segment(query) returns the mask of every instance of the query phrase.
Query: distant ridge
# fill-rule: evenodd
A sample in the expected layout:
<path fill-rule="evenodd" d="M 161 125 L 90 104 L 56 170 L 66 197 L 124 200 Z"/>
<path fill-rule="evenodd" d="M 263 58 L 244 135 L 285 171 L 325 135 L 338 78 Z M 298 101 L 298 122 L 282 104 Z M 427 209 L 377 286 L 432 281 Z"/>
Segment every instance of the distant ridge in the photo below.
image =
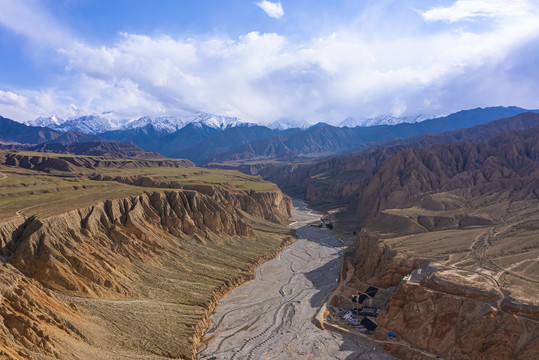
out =
<path fill-rule="evenodd" d="M 397 117 L 390 115 L 381 115 L 376 117 L 368 118 L 361 117 L 357 119 L 349 117 L 339 123 L 339 127 L 353 127 L 362 126 L 367 127 L 371 126 L 388 125 L 395 125 L 403 123 L 415 123 L 435 118 L 434 116 L 422 115 L 411 116 Z"/>
<path fill-rule="evenodd" d="M 314 125 L 307 129 L 289 134 L 283 134 L 255 141 L 235 148 L 217 157 L 216 162 L 255 160 L 290 160 L 300 158 L 313 158 L 341 154 L 352 151 L 356 152 L 378 143 L 411 137 L 429 133 L 438 133 L 446 131 L 451 131 L 480 124 L 526 112 L 527 110 L 516 107 L 493 107 L 489 108 L 479 108 L 461 111 L 444 117 L 413 123 L 402 123 L 395 125 L 383 125 L 368 127 L 340 128 L 322 123 Z"/>
<path fill-rule="evenodd" d="M 4 131 L 4 136 L 0 140 L 5 144 L 13 143 L 36 144 L 47 142 L 59 142 L 65 145 L 75 142 L 89 142 L 116 141 L 133 144 L 147 151 L 157 152 L 169 157 L 188 158 L 202 165 L 215 162 L 272 160 L 287 161 L 302 161 L 349 153 L 360 152 L 372 146 L 422 135 L 452 131 L 527 112 L 520 107 L 492 107 L 465 110 L 443 117 L 425 120 L 422 116 L 399 120 L 416 121 L 412 123 L 401 123 L 394 125 L 360 126 L 352 127 L 336 127 L 321 122 L 306 128 L 285 128 L 299 124 L 295 120 L 281 119 L 279 124 L 273 124 L 274 130 L 264 126 L 242 122 L 238 118 L 208 114 L 195 114 L 181 118 L 164 117 L 153 119 L 149 117 L 143 117 L 120 124 L 113 124 L 103 117 L 90 116 L 64 121 L 54 116 L 49 119 L 39 119 L 39 123 L 59 127 L 64 131 L 75 125 L 84 130 L 73 129 L 64 133 L 45 128 L 34 128 L 34 133 L 39 132 L 42 137 L 20 136 L 31 129 L 18 124 L 19 130 L 12 132 Z M 397 121 L 396 118 L 378 117 L 379 122 Z M 98 129 L 117 127 L 118 129 L 96 133 Z"/>
<path fill-rule="evenodd" d="M 167 159 L 159 153 L 153 152 L 148 152 L 134 145 L 114 142 L 79 142 L 66 145 L 58 143 L 47 143 L 27 148 L 24 150 L 32 151 L 73 154 L 78 155 L 101 156 L 105 156 L 124 159 L 128 158 L 137 159 Z"/>
<path fill-rule="evenodd" d="M 38 144 L 55 140 L 60 137 L 63 133 L 47 128 L 41 127 L 27 126 L 10 119 L 0 116 L 0 141 L 27 144 L 29 143 L 34 144 Z"/>

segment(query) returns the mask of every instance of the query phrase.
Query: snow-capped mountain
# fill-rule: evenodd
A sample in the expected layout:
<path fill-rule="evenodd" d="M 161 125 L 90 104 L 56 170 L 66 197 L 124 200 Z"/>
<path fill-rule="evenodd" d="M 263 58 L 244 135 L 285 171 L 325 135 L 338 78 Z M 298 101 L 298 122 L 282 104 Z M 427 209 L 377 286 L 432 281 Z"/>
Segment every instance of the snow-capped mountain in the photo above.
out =
<path fill-rule="evenodd" d="M 64 120 L 54 115 L 49 117 L 40 117 L 34 120 L 27 121 L 25 125 L 38 126 L 45 126 L 56 130 L 65 132 L 75 130 L 88 134 L 97 134 L 115 130 L 130 130 L 144 127 L 150 125 L 155 129 L 168 133 L 172 133 L 183 128 L 190 123 L 197 124 L 220 130 L 224 130 L 232 127 L 241 126 L 251 126 L 256 124 L 244 122 L 236 117 L 230 117 L 226 116 L 202 113 L 193 113 L 180 117 L 154 117 L 144 116 L 134 119 L 111 119 L 106 116 L 90 115 L 72 118 Z"/>
<path fill-rule="evenodd" d="M 271 129 L 278 130 L 284 130 L 292 128 L 299 128 L 304 129 L 310 126 L 311 125 L 305 122 L 293 119 L 287 118 L 282 118 L 277 120 L 270 123 L 263 125 Z"/>
<path fill-rule="evenodd" d="M 196 116 L 186 123 L 202 124 L 211 128 L 223 130 L 233 127 L 242 126 L 251 126 L 252 124 L 241 121 L 238 117 L 232 117 L 202 113 L 196 114 Z"/>
<path fill-rule="evenodd" d="M 120 128 L 126 120 L 114 120 L 96 115 L 88 115 L 65 120 L 57 117 L 56 115 L 51 115 L 53 116 L 45 117 L 41 116 L 34 120 L 26 121 L 25 124 L 32 126 L 39 126 L 48 127 L 55 130 L 66 132 L 73 130 L 77 130 L 83 133 L 92 135 L 111 130 L 115 130 Z"/>
<path fill-rule="evenodd" d="M 77 130 L 83 133 L 90 134 L 96 134 L 108 131 L 113 130 L 119 129 L 126 120 L 113 120 L 95 115 L 87 115 L 79 117 L 70 119 L 66 121 L 54 128 L 54 129 L 62 131 L 66 131 Z"/>
<path fill-rule="evenodd" d="M 434 118 L 433 116 L 421 115 L 397 117 L 390 115 L 381 115 L 369 118 L 363 117 L 355 118 L 349 117 L 342 121 L 338 126 L 341 127 L 371 126 L 386 125 L 394 125 L 402 123 L 415 123 Z"/>
<path fill-rule="evenodd" d="M 174 117 L 162 117 L 152 118 L 148 116 L 144 116 L 137 119 L 132 120 L 124 124 L 121 128 L 121 130 L 128 130 L 132 129 L 141 128 L 150 125 L 154 127 L 155 129 L 160 130 L 166 133 L 171 133 L 176 131 L 182 128 L 186 125 L 186 120 Z"/>
<path fill-rule="evenodd" d="M 65 120 L 57 117 L 56 115 L 54 115 L 47 117 L 41 116 L 33 120 L 25 121 L 24 124 L 29 126 L 44 127 L 54 128 L 65 122 Z"/>

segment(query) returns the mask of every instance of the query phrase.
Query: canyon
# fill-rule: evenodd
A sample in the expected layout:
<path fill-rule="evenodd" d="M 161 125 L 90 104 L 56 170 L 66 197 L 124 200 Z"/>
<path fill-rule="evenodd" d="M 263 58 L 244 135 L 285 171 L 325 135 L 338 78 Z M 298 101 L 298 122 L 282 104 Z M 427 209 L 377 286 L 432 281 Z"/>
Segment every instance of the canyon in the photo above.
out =
<path fill-rule="evenodd" d="M 352 296 L 374 287 L 384 294 L 381 300 L 375 297 L 377 316 L 372 318 L 378 326 L 371 339 L 395 356 L 404 359 L 442 358 L 453 359 L 527 359 L 539 356 L 538 302 L 539 285 L 537 227 L 539 202 L 538 185 L 539 117 L 531 112 L 454 132 L 395 141 L 357 154 L 333 157 L 326 160 L 295 164 L 279 163 L 224 163 L 222 167 L 235 168 L 274 181 L 289 193 L 302 197 L 319 209 L 342 208 L 332 216 L 336 232 L 350 239 L 350 248 L 354 251 L 345 255 L 340 281 L 328 304 L 330 318 L 338 317 L 334 309 L 354 310 Z M 397 337 L 387 340 L 389 331 Z"/>
<path fill-rule="evenodd" d="M 272 184 L 234 172 L 198 169 L 187 162 L 170 160 L 167 168 L 161 160 L 118 159 L 101 157 L 6 152 L 2 154 L 2 175 L 0 241 L 2 261 L 0 345 L 0 356 L 11 359 L 84 359 L 107 358 L 111 359 L 138 358 L 143 359 L 194 358 L 200 338 L 208 325 L 208 319 L 218 300 L 232 288 L 251 278 L 256 267 L 281 251 L 293 238 L 287 225 L 292 213 L 292 202 Z"/>
<path fill-rule="evenodd" d="M 238 157 L 202 168 L 188 160 L 170 159 L 132 145 L 103 142 L 77 143 L 66 145 L 43 143 L 33 149 L 15 144 L 0 152 L 0 219 L 1 293 L 0 354 L 7 358 L 123 359 L 208 358 L 306 358 L 315 356 L 344 358 L 459 359 L 527 359 L 539 356 L 538 302 L 539 246 L 537 241 L 539 198 L 539 114 L 530 112 L 448 132 L 389 139 L 357 148 L 353 153 L 322 158 L 325 146 L 313 148 L 313 158 L 279 161 Z M 367 336 L 355 330 L 353 310 L 360 311 L 352 296 L 370 292 L 377 290 L 363 312 L 377 326 Z M 202 151 L 217 140 L 226 159 L 227 138 L 224 133 L 201 143 L 199 162 L 210 153 Z M 245 133 L 246 142 L 258 137 L 261 129 L 232 128 L 230 132 Z M 296 202 L 296 222 L 288 226 L 294 213 L 291 199 L 278 189 L 307 203 Z M 328 212 L 322 217 L 305 206 Z M 328 141 L 334 150 L 339 140 Z"/>

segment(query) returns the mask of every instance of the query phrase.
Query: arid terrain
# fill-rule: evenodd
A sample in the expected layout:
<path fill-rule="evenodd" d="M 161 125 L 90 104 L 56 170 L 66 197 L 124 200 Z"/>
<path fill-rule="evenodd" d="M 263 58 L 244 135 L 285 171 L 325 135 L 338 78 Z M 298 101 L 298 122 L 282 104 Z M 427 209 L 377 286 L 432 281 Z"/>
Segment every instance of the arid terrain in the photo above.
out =
<path fill-rule="evenodd" d="M 335 286 L 341 266 L 343 244 L 325 228 L 318 228 L 321 215 L 308 209 L 304 203 L 296 202 L 294 207 L 295 221 L 292 225 L 296 229 L 298 239 L 276 258 L 262 265 L 256 272 L 256 278 L 231 291 L 219 304 L 211 320 L 210 330 L 205 336 L 199 359 L 214 358 L 221 359 L 393 359 L 393 357 L 367 339 L 343 335 L 322 330 L 314 324 L 314 317 Z"/>
<path fill-rule="evenodd" d="M 274 185 L 237 172 L 200 169 L 183 160 L 140 160 L 58 154 L 2 151 L 0 155 L 0 238 L 2 261 L 0 273 L 0 357 L 11 359 L 126 359 L 194 358 L 199 340 L 206 328 L 209 315 L 219 299 L 231 288 L 251 278 L 253 270 L 261 263 L 275 256 L 284 245 L 293 241 L 287 224 L 292 212 L 292 202 Z"/>
<path fill-rule="evenodd" d="M 400 358 L 412 359 L 422 355 L 408 346 L 424 350 L 433 355 L 451 359 L 529 359 L 539 356 L 539 302 L 539 244 L 537 240 L 539 199 L 537 192 L 538 151 L 537 128 L 526 131 L 509 132 L 480 143 L 465 143 L 457 145 L 438 145 L 418 150 L 407 149 L 389 158 L 369 180 L 360 192 L 354 215 L 347 216 L 362 222 L 353 256 L 349 256 L 347 270 L 353 273 L 344 286 L 364 292 L 370 285 L 394 293 L 388 302 L 379 308 L 377 339 L 383 339 L 390 330 L 402 341 L 382 345 Z M 334 298 L 333 305 L 350 306 L 349 294 L 342 290 L 340 297 Z"/>
<path fill-rule="evenodd" d="M 373 287 L 380 293 L 357 308 L 378 326 L 371 338 L 394 355 L 404 359 L 428 358 L 467 359 L 526 359 L 539 357 L 539 244 L 538 239 L 539 189 L 539 115 L 527 113 L 507 119 L 439 135 L 428 135 L 396 141 L 357 154 L 333 157 L 323 161 L 295 164 L 268 162 L 226 163 L 223 167 L 238 168 L 247 173 L 260 174 L 321 208 L 340 207 L 342 211 L 332 213 L 335 231 L 345 238 L 355 240 L 345 258 L 341 282 L 331 297 L 326 315 L 334 319 L 327 323 L 346 328 L 358 326 L 347 312 L 356 312 L 352 297 Z M 387 340 L 388 332 L 394 333 L 397 337 Z"/>
<path fill-rule="evenodd" d="M 198 168 L 188 160 L 169 159 L 133 146 L 104 143 L 42 147 L 38 153 L 27 150 L 0 150 L 0 255 L 2 259 L 0 346 L 2 356 L 12 359 L 91 359 L 95 358 L 134 359 L 197 358 L 246 358 L 366 358 L 529 359 L 539 356 L 538 308 L 539 248 L 537 237 L 539 214 L 539 114 L 526 114 L 440 135 L 427 135 L 374 147 L 360 153 L 306 163 L 245 162 L 220 164 L 225 168 L 233 167 L 280 182 L 291 194 L 298 194 L 320 209 L 332 209 L 322 218 L 301 205 L 291 229 L 292 201 L 273 183 L 229 169 Z"/>

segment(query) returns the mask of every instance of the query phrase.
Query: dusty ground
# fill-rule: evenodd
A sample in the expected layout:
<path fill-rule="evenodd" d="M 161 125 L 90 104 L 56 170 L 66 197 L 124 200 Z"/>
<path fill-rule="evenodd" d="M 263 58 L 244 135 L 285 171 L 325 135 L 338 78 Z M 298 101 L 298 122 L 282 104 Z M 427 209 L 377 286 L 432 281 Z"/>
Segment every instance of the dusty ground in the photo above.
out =
<path fill-rule="evenodd" d="M 212 318 L 210 329 L 205 337 L 206 344 L 200 349 L 198 358 L 235 359 L 394 359 L 391 355 L 364 339 L 349 337 L 317 328 L 312 322 L 312 318 L 335 286 L 341 262 L 342 249 L 340 241 L 326 229 L 321 229 L 308 225 L 319 220 L 320 215 L 307 209 L 304 203 L 296 202 L 294 209 L 296 223 L 291 226 L 297 229 L 298 240 L 287 248 L 279 257 L 262 265 L 257 271 L 255 279 L 233 290 L 221 301 Z"/>

